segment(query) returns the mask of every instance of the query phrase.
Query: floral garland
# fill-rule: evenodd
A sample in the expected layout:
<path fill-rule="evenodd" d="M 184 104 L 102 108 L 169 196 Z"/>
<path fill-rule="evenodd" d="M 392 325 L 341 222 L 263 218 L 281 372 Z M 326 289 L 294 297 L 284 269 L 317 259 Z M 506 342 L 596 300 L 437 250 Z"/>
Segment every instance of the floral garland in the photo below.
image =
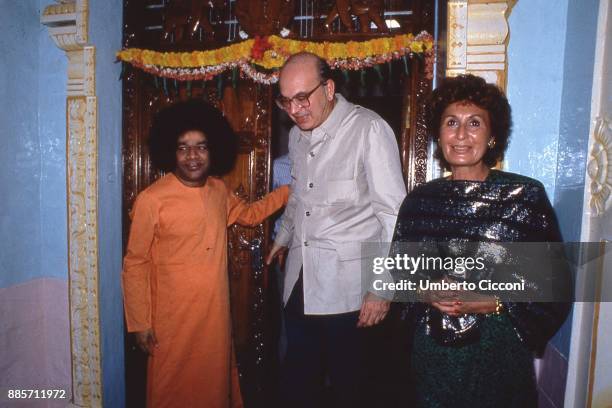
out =
<path fill-rule="evenodd" d="M 412 34 L 405 34 L 359 42 L 355 41 L 342 42 L 312 42 L 287 39 L 276 36 L 258 37 L 213 50 L 186 52 L 159 52 L 133 48 L 121 50 L 117 54 L 117 58 L 156 76 L 184 81 L 195 80 L 209 80 L 229 69 L 239 69 L 242 76 L 263 84 L 272 84 L 278 81 L 278 70 L 289 56 L 302 51 L 311 52 L 325 59 L 333 69 L 356 70 L 370 67 L 397 59 L 421 55 L 425 56 L 427 77 L 431 78 L 434 46 L 432 36 L 424 31 L 416 36 Z"/>

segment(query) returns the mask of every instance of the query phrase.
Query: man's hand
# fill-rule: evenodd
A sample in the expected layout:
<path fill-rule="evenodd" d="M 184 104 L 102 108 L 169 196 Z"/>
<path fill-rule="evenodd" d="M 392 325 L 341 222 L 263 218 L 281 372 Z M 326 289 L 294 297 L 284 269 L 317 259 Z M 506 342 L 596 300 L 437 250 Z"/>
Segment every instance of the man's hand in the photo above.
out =
<path fill-rule="evenodd" d="M 136 332 L 134 334 L 137 343 L 141 350 L 147 354 L 154 355 L 153 350 L 158 347 L 158 343 L 152 328 L 147 330 Z"/>
<path fill-rule="evenodd" d="M 382 299 L 373 294 L 368 292 L 364 299 L 360 312 L 359 319 L 356 327 L 371 327 L 381 322 L 385 318 L 390 306 L 390 302 Z"/>
<path fill-rule="evenodd" d="M 274 258 L 277 258 L 280 266 L 283 267 L 285 259 L 287 252 L 287 248 L 286 246 L 282 246 L 275 244 L 273 244 L 273 246 L 265 260 L 266 265 L 270 265 L 273 262 Z"/>

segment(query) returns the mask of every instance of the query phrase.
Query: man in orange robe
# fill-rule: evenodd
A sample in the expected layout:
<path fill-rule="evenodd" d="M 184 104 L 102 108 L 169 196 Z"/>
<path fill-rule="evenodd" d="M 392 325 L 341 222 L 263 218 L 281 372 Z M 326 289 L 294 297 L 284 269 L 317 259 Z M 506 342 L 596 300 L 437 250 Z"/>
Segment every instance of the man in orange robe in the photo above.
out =
<path fill-rule="evenodd" d="M 133 209 L 130 236 L 122 274 L 125 312 L 128 331 L 135 333 L 138 344 L 148 354 L 147 407 L 242 407 L 232 344 L 227 265 L 227 227 L 236 222 L 247 225 L 257 225 L 285 204 L 289 189 L 284 186 L 255 203 L 249 205 L 232 194 L 221 180 L 208 174 L 222 174 L 232 167 L 227 159 L 235 152 L 235 136 L 219 112 L 202 102 L 189 101 L 177 104 L 161 112 L 154 123 L 150 140 L 152 158 L 160 168 L 172 171 L 139 194 Z"/>

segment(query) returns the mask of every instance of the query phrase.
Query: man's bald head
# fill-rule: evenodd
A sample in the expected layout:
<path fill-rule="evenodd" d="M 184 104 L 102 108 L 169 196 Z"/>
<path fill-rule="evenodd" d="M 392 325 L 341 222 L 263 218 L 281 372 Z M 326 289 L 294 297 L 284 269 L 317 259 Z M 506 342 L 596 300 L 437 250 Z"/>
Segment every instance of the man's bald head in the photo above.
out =
<path fill-rule="evenodd" d="M 327 118 L 333 109 L 335 102 L 335 86 L 334 81 L 330 79 L 330 67 L 324 60 L 312 53 L 302 52 L 289 57 L 280 71 L 279 82 L 280 98 L 286 101 L 284 106 L 280 105 L 301 130 L 311 130 L 321 125 Z M 301 99 L 303 102 L 295 102 Z"/>
<path fill-rule="evenodd" d="M 318 76 L 319 81 L 323 82 L 331 79 L 331 69 L 328 63 L 323 59 L 315 54 L 308 52 L 300 52 L 292 55 L 287 59 L 280 70 L 280 77 L 286 69 L 300 68 L 305 71 L 313 70 Z"/>

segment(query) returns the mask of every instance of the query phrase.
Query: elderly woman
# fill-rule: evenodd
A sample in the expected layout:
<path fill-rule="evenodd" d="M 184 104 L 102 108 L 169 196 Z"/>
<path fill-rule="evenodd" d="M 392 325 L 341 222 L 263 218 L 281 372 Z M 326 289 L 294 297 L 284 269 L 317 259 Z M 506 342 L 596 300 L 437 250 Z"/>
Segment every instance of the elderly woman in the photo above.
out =
<path fill-rule="evenodd" d="M 227 226 L 236 222 L 246 225 L 256 225 L 284 205 L 288 196 L 288 186 L 283 186 L 255 203 L 249 204 L 237 198 L 219 177 L 232 169 L 237 149 L 237 138 L 220 111 L 202 101 L 193 100 L 173 105 L 161 111 L 155 118 L 150 137 L 150 151 L 154 164 L 166 174 L 138 195 L 132 213 L 132 221 L 122 277 L 123 281 L 125 314 L 128 332 L 134 332 L 138 345 L 148 354 L 147 407 L 237 407 L 242 406 L 232 349 L 227 260 Z"/>
<path fill-rule="evenodd" d="M 498 88 L 471 74 L 444 80 L 432 95 L 429 108 L 429 127 L 437 145 L 436 156 L 451 175 L 415 188 L 405 199 L 400 209 L 394 237 L 394 251 L 398 253 L 400 245 L 418 243 L 420 249 L 434 249 L 440 257 L 475 243 L 500 244 L 510 242 L 559 242 L 561 237 L 553 210 L 541 183 L 527 177 L 492 169 L 495 164 L 502 159 L 508 143 L 511 125 L 510 107 L 506 98 Z M 527 407 L 538 405 L 532 356 L 540 352 L 565 320 L 569 304 L 561 302 L 520 302 L 486 293 L 458 289 L 421 292 L 408 306 L 407 316 L 414 325 L 411 365 L 418 407 Z M 451 283 L 470 278 L 451 270 L 444 272 L 421 271 L 412 277 L 416 280 Z M 485 263 L 485 270 L 479 273 L 481 278 L 489 278 Z M 557 277 L 563 286 L 568 275 Z M 529 290 L 537 289 L 537 283 L 530 282 Z"/>

